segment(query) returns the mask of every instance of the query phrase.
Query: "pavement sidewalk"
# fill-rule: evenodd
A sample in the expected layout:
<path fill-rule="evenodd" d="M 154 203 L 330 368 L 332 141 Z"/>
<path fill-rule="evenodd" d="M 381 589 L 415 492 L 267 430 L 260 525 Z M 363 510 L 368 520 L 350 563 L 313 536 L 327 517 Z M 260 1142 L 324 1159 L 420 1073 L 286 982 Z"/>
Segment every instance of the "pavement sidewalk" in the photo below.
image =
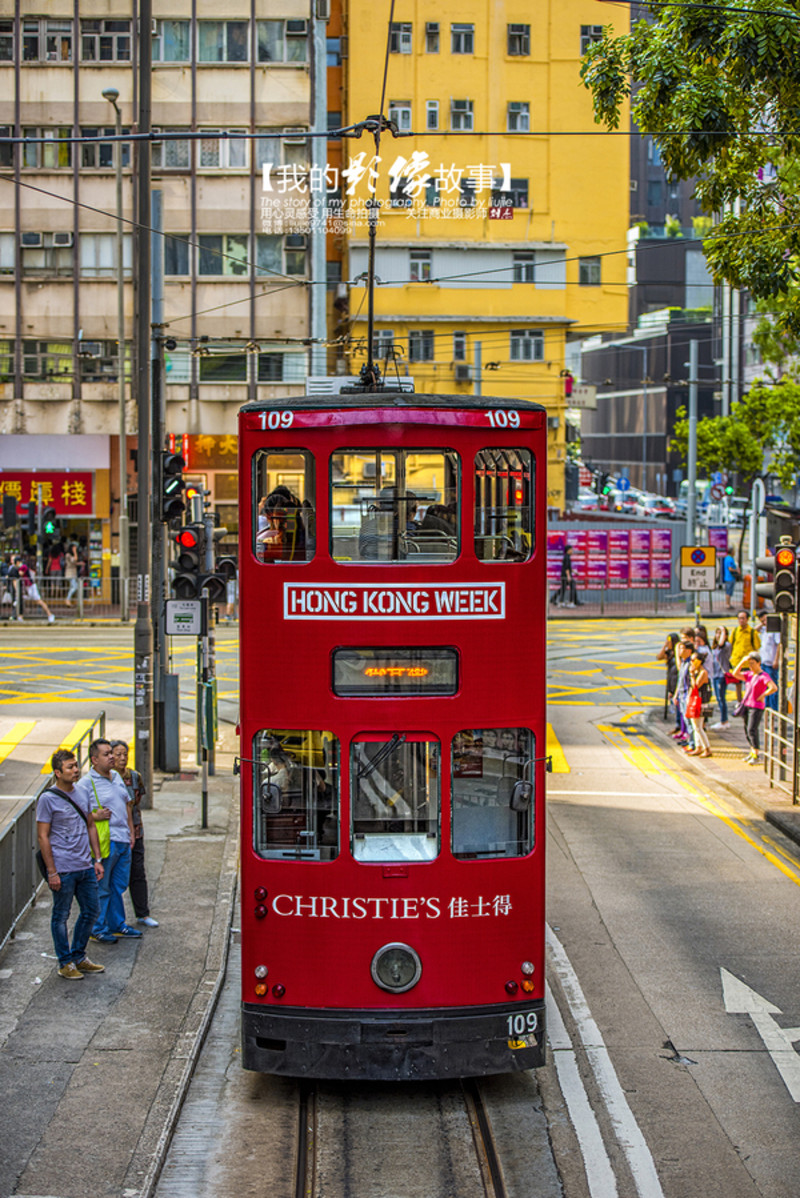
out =
<path fill-rule="evenodd" d="M 106 967 L 105 973 L 85 977 L 80 984 L 59 978 L 50 933 L 51 900 L 45 890 L 0 958 L 0 1092 L 3 1096 L 3 1130 L 0 1139 L 0 1198 L 33 1196 L 134 1198 L 150 1193 L 167 1126 L 180 1105 L 182 1089 L 214 1007 L 227 956 L 238 866 L 238 824 L 234 780 L 228 775 L 209 778 L 209 828 L 201 829 L 199 780 L 156 780 L 153 809 L 144 812 L 146 863 L 152 913 L 161 926 L 145 930 L 142 939 L 109 946 L 89 942 L 90 957 Z"/>
<path fill-rule="evenodd" d="M 703 777 L 712 788 L 718 786 L 726 789 L 783 832 L 788 837 L 800 845 L 800 805 L 792 805 L 791 795 L 771 784 L 762 762 L 754 766 L 745 764 L 744 759 L 749 749 L 745 736 L 742 719 L 732 716 L 732 704 L 728 704 L 731 710 L 729 728 L 708 732 L 713 757 L 709 758 L 698 758 L 686 755 L 669 734 L 675 725 L 672 714 L 665 722 L 661 709 L 652 710 L 647 718 L 649 730 L 665 745 Z M 761 739 L 763 748 L 764 735 L 762 727 Z"/>

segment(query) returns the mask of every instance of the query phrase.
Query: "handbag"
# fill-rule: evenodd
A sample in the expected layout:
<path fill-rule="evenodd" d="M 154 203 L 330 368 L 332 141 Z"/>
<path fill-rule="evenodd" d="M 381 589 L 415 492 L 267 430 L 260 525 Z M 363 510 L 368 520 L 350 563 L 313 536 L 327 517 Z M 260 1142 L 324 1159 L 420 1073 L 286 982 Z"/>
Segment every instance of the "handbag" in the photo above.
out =
<path fill-rule="evenodd" d="M 85 814 L 69 796 L 59 789 L 55 787 L 49 787 L 45 793 L 49 792 L 56 794 L 70 803 L 83 820 L 87 828 L 88 834 L 88 821 Z M 35 855 L 36 864 L 44 880 L 47 880 L 49 873 L 41 849 L 37 849 Z"/>
<path fill-rule="evenodd" d="M 743 699 L 734 705 L 732 712 L 735 717 L 743 717 L 746 711 L 744 699 Z"/>
<path fill-rule="evenodd" d="M 95 825 L 97 830 L 101 859 L 108 858 L 110 851 L 110 820 L 105 820 L 95 821 Z M 96 805 L 95 810 L 102 807 L 98 797 L 95 784 L 93 779 L 90 774 L 90 780 L 94 794 Z"/>

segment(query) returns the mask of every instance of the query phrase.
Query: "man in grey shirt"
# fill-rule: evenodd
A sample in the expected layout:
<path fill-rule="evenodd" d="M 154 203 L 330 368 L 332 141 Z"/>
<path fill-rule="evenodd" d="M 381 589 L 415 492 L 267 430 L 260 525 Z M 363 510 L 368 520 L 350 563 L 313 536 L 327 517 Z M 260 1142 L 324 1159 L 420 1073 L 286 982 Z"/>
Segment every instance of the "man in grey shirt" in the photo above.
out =
<path fill-rule="evenodd" d="M 98 738 L 89 746 L 90 769 L 77 785 L 76 790 L 90 805 L 97 817 L 103 818 L 101 812 L 106 811 L 110 830 L 110 843 L 108 856 L 103 861 L 105 872 L 99 886 L 100 908 L 92 935 L 93 940 L 103 943 L 116 943 L 117 938 L 141 938 L 142 932 L 126 924 L 123 896 L 129 884 L 132 849 L 135 839 L 128 791 L 121 777 L 112 767 L 112 750 L 109 740 Z"/>
<path fill-rule="evenodd" d="M 48 871 L 47 882 L 53 894 L 51 929 L 60 975 L 69 980 L 82 980 L 85 974 L 104 972 L 104 966 L 91 962 L 86 955 L 86 947 L 99 909 L 98 884 L 104 873 L 97 832 L 88 803 L 77 795 L 73 785 L 81 774 L 74 754 L 67 750 L 58 750 L 52 756 L 51 763 L 55 778 L 55 787 L 45 790 L 38 799 L 36 811 L 38 843 Z M 67 926 L 73 897 L 77 900 L 80 913 L 70 943 Z"/>

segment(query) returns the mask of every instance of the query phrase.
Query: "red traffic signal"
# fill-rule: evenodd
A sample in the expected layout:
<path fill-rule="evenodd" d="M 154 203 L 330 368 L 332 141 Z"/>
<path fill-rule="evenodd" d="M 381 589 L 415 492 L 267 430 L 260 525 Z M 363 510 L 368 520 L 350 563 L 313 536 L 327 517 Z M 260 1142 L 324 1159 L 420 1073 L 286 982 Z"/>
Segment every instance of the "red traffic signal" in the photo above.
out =
<path fill-rule="evenodd" d="M 796 611 L 797 582 L 797 568 L 796 564 L 797 552 L 795 546 L 780 546 L 775 553 L 774 595 L 774 604 L 776 612 L 789 613 Z"/>

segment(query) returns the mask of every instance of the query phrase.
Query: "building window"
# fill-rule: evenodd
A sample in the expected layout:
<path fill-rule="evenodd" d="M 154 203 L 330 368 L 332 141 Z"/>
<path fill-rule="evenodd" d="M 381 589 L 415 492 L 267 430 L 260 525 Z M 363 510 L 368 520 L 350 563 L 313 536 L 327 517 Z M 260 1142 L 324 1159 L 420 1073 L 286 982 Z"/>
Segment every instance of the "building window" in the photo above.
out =
<path fill-rule="evenodd" d="M 456 131 L 473 131 L 474 125 L 473 100 L 466 100 L 453 99 L 451 102 L 451 130 Z"/>
<path fill-rule="evenodd" d="M 393 358 L 395 353 L 394 335 L 393 330 L 385 329 L 379 329 L 374 332 L 373 341 L 373 359 L 377 361 L 385 361 Z"/>
<path fill-rule="evenodd" d="M 663 201 L 663 188 L 661 180 L 648 180 L 647 185 L 647 202 L 648 206 L 652 207 L 661 205 Z"/>
<path fill-rule="evenodd" d="M 6 382 L 13 380 L 14 374 L 14 342 L 9 339 L 0 340 L 0 381 Z"/>
<path fill-rule="evenodd" d="M 14 21 L 5 19 L 0 21 L 0 61 L 14 61 Z"/>
<path fill-rule="evenodd" d="M 409 275 L 410 281 L 414 282 L 429 281 L 431 277 L 432 255 L 432 251 L 428 250 L 411 250 L 409 256 Z"/>
<path fill-rule="evenodd" d="M 26 379 L 49 380 L 71 376 L 73 372 L 73 352 L 72 343 L 31 340 L 24 340 L 22 344 L 23 357 L 22 362 L 23 374 Z"/>
<path fill-rule="evenodd" d="M 390 28 L 390 53 L 412 54 L 412 22 L 392 22 Z"/>
<path fill-rule="evenodd" d="M 535 283 L 535 254 L 532 252 L 515 252 L 513 255 L 513 282 L 518 283 Z"/>
<path fill-rule="evenodd" d="M 245 276 L 249 273 L 248 252 L 248 234 L 200 234 L 198 238 L 198 276 Z"/>
<path fill-rule="evenodd" d="M 530 55 L 530 24 L 507 24 L 507 48 L 509 56 L 526 56 Z"/>
<path fill-rule="evenodd" d="M 303 234 L 287 234 L 284 238 L 284 272 L 289 275 L 306 275 L 307 237 Z"/>
<path fill-rule="evenodd" d="M 474 54 L 474 24 L 468 23 L 455 23 L 451 25 L 451 54 L 463 54 L 470 55 Z"/>
<path fill-rule="evenodd" d="M 86 62 L 129 62 L 131 55 L 131 45 L 130 20 L 81 20 L 81 59 Z"/>
<path fill-rule="evenodd" d="M 263 63 L 305 63 L 308 59 L 308 23 L 303 19 L 291 20 L 266 20 L 257 22 L 257 61 Z M 327 39 L 328 55 L 330 59 L 332 41 L 338 43 L 338 58 L 341 63 L 341 39 Z"/>
<path fill-rule="evenodd" d="M 581 25 L 580 30 L 580 53 L 582 57 L 591 45 L 602 40 L 603 34 L 603 25 Z"/>
<path fill-rule="evenodd" d="M 117 244 L 116 233 L 80 233 L 79 238 L 79 267 L 81 276 L 91 278 L 117 278 Z M 132 259 L 132 234 L 123 232 L 123 268 L 125 277 L 131 277 Z"/>
<path fill-rule="evenodd" d="M 180 235 L 165 235 L 164 240 L 164 273 L 168 276 L 188 276 L 190 272 L 190 262 L 189 255 L 190 247 L 188 234 Z"/>
<path fill-rule="evenodd" d="M 389 102 L 388 115 L 388 119 L 395 122 L 399 132 L 405 132 L 410 131 L 412 127 L 411 112 L 411 102 L 406 100 L 400 101 L 393 100 Z"/>
<path fill-rule="evenodd" d="M 43 138 L 48 140 L 33 140 L 23 145 L 21 166 L 27 168 L 58 169 L 70 168 L 72 164 L 72 146 L 70 142 L 55 140 L 72 137 L 72 127 L 52 128 L 26 128 L 22 130 L 24 138 L 39 139 Z M 13 147 L 8 146 L 9 150 L 13 151 Z"/>
<path fill-rule="evenodd" d="M 307 236 L 303 234 L 289 234 L 284 236 L 259 233 L 256 237 L 256 275 L 305 275 L 307 266 Z"/>
<path fill-rule="evenodd" d="M 524 329 L 512 331 L 510 335 L 510 361 L 542 361 L 544 357 L 544 336 L 541 330 Z"/>
<path fill-rule="evenodd" d="M 409 334 L 409 362 L 434 361 L 434 330 L 411 330 Z"/>
<path fill-rule="evenodd" d="M 12 144 L 0 141 L 0 168 L 13 168 L 14 162 L 14 148 Z M 9 126 L 0 126 L 0 139 L 13 137 L 14 133 L 13 127 Z"/>
<path fill-rule="evenodd" d="M 412 186 L 412 180 L 404 176 L 400 176 L 396 178 L 394 185 L 390 187 L 390 207 L 395 208 L 409 208 L 413 206 L 413 201 L 410 193 L 408 189 Z"/>
<path fill-rule="evenodd" d="M 308 143 L 305 129 L 299 128 L 293 131 L 261 129 L 256 131 L 259 135 L 255 141 L 256 167 L 260 170 L 265 166 L 274 167 L 287 166 L 296 167 L 304 171 L 308 169 Z"/>
<path fill-rule="evenodd" d="M 78 354 L 81 380 L 88 382 L 119 379 L 119 341 L 90 341 L 80 340 L 78 348 Z M 126 377 L 130 379 L 131 365 L 131 342 L 124 344 L 123 367 Z"/>
<path fill-rule="evenodd" d="M 247 381 L 247 354 L 239 347 L 227 347 L 222 346 L 210 352 L 202 353 L 199 358 L 199 382 L 204 383 L 242 383 Z"/>
<path fill-rule="evenodd" d="M 152 62 L 163 62 L 170 63 L 191 61 L 191 28 L 189 20 L 178 20 L 166 19 L 156 21 L 156 30 L 152 38 Z"/>
<path fill-rule="evenodd" d="M 441 193 L 437 185 L 438 180 L 431 179 L 426 182 L 425 189 L 425 206 L 432 208 L 441 207 Z"/>
<path fill-rule="evenodd" d="M 509 102 L 507 109 L 507 129 L 509 132 L 524 133 L 530 132 L 530 109 L 529 102 L 523 102 Z"/>
<path fill-rule="evenodd" d="M 475 180 L 469 179 L 462 179 L 460 184 L 459 193 L 459 208 L 472 208 L 476 206 L 476 185 Z"/>
<path fill-rule="evenodd" d="M 24 232 L 20 236 L 22 252 L 22 274 L 28 276 L 71 276 L 73 272 L 73 234 L 69 232 L 52 233 Z"/>
<path fill-rule="evenodd" d="M 439 100 L 430 100 L 426 102 L 426 129 L 429 131 L 434 131 L 439 129 Z"/>
<path fill-rule="evenodd" d="M 462 331 L 453 332 L 453 361 L 466 361 L 467 355 L 467 333 Z"/>
<path fill-rule="evenodd" d="M 24 19 L 22 23 L 23 61 L 64 62 L 72 62 L 72 20 L 33 19 Z"/>
<path fill-rule="evenodd" d="M 426 53 L 439 53 L 440 47 L 440 26 L 438 22 L 427 22 L 425 29 L 425 49 Z"/>
<path fill-rule="evenodd" d="M 492 207 L 501 207 L 517 209 L 527 209 L 529 205 L 528 194 L 528 178 L 511 178 L 507 189 L 501 190 L 502 180 L 495 180 L 491 198 Z"/>
<path fill-rule="evenodd" d="M 116 162 L 116 153 L 121 151 L 123 168 L 130 167 L 130 143 L 95 140 L 91 142 L 82 142 L 81 147 L 81 164 L 83 168 L 114 169 Z M 113 137 L 116 133 L 116 127 L 81 127 L 81 136 L 85 138 L 99 139 L 103 137 Z M 131 131 L 127 127 L 122 129 L 122 134 L 127 134 Z"/>
<path fill-rule="evenodd" d="M 199 140 L 199 158 L 198 169 L 243 169 L 248 167 L 248 140 L 241 136 L 246 130 L 230 130 L 227 138 L 219 137 L 219 130 L 210 130 Z"/>
<path fill-rule="evenodd" d="M 151 148 L 152 164 L 153 170 L 189 170 L 191 166 L 191 142 L 186 138 L 174 137 L 163 141 L 153 142 Z M 178 134 L 189 131 L 182 129 L 165 129 L 153 131 L 174 134 Z"/>
<path fill-rule="evenodd" d="M 599 286 L 601 283 L 601 258 L 597 256 L 579 258 L 579 285 L 584 286 Z"/>
<path fill-rule="evenodd" d="M 230 63 L 243 63 L 248 61 L 248 21 L 198 21 L 198 62 L 203 63 L 225 62 Z"/>
<path fill-rule="evenodd" d="M 647 147 L 647 158 L 650 163 L 655 166 L 661 165 L 662 161 L 659 146 L 653 137 L 648 138 Z"/>
<path fill-rule="evenodd" d="M 326 39 L 326 54 L 328 67 L 335 67 L 340 66 L 342 61 L 341 54 L 341 40 L 338 36 L 334 38 L 330 37 Z"/>

